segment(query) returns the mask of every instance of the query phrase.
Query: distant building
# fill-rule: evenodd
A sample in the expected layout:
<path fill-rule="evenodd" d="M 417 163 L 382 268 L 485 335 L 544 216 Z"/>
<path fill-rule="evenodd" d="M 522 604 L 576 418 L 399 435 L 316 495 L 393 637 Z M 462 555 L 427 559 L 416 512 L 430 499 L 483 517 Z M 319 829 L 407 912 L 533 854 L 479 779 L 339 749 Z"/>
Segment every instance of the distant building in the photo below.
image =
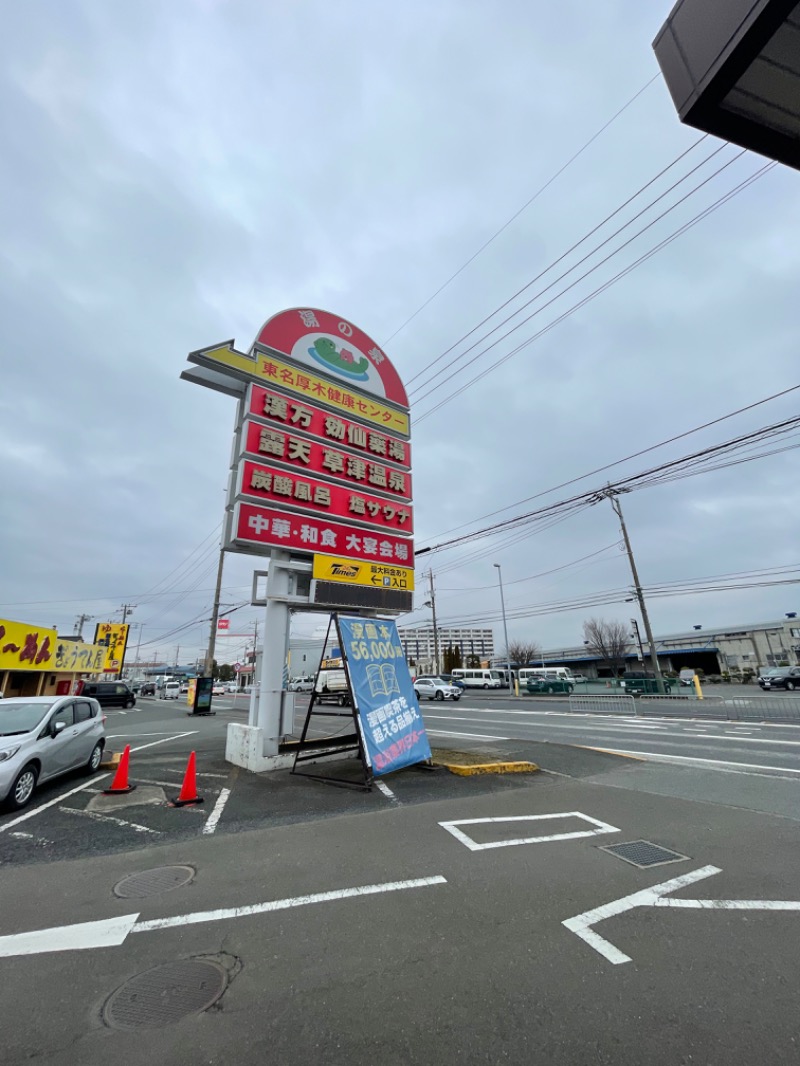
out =
<path fill-rule="evenodd" d="M 684 668 L 701 669 L 707 676 L 749 670 L 755 672 L 781 664 L 800 665 L 800 622 L 795 613 L 789 613 L 781 620 L 759 623 L 710 627 L 695 627 L 691 630 L 654 637 L 660 670 L 677 672 Z M 608 665 L 585 645 L 543 651 L 543 664 L 569 666 L 589 676 L 608 676 L 611 672 Z M 627 669 L 639 669 L 639 649 L 632 637 L 625 655 Z M 649 646 L 643 641 L 645 670 L 650 662 Z"/>
<path fill-rule="evenodd" d="M 437 627 L 439 649 L 440 669 L 445 650 L 450 647 L 459 649 L 464 664 L 468 656 L 476 656 L 482 661 L 488 661 L 494 654 L 494 637 L 492 629 Z M 398 633 L 408 661 L 426 670 L 434 669 L 435 649 L 435 641 L 434 630 L 432 626 L 424 627 L 398 627 Z"/>

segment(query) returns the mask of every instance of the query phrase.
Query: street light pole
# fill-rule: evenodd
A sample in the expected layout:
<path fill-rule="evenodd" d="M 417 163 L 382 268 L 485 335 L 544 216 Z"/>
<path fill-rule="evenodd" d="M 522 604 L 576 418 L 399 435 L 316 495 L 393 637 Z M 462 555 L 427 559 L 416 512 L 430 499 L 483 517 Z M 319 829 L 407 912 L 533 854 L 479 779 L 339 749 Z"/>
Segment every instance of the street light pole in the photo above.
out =
<path fill-rule="evenodd" d="M 509 646 L 504 595 L 502 579 L 502 573 L 500 564 L 493 564 L 494 568 L 498 569 L 498 577 L 501 601 L 505 645 L 507 665 L 509 689 L 513 689 L 511 671 L 510 655 Z"/>

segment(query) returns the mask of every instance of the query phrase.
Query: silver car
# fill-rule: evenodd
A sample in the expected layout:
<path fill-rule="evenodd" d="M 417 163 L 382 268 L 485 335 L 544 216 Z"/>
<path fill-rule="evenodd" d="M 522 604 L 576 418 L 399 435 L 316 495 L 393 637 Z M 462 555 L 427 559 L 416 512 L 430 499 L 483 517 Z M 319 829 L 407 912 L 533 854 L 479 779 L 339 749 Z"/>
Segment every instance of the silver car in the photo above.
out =
<path fill-rule="evenodd" d="M 414 682 L 414 689 L 418 699 L 427 698 L 441 701 L 449 699 L 455 702 L 461 699 L 462 689 L 458 686 L 450 684 L 440 677 L 419 677 Z"/>
<path fill-rule="evenodd" d="M 88 772 L 94 772 L 99 768 L 105 742 L 104 717 L 99 703 L 95 699 L 77 696 L 12 697 L 0 701 L 0 804 L 4 802 L 12 809 L 20 809 L 28 803 L 37 785 L 75 769 L 85 767 Z"/>

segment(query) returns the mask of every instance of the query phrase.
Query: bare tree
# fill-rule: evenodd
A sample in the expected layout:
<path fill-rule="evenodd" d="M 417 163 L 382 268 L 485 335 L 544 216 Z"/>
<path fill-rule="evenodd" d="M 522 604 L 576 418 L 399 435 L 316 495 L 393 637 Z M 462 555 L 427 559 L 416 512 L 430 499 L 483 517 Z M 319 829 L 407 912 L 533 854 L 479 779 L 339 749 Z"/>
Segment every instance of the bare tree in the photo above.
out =
<path fill-rule="evenodd" d="M 513 663 L 524 666 L 531 662 L 539 661 L 541 658 L 541 650 L 538 644 L 534 642 L 510 641 L 507 656 L 504 654 L 503 658 L 508 658 Z"/>
<path fill-rule="evenodd" d="M 583 623 L 584 638 L 589 647 L 608 667 L 614 676 L 618 674 L 620 667 L 624 666 L 629 643 L 628 627 L 619 621 L 602 619 L 590 619 Z"/>

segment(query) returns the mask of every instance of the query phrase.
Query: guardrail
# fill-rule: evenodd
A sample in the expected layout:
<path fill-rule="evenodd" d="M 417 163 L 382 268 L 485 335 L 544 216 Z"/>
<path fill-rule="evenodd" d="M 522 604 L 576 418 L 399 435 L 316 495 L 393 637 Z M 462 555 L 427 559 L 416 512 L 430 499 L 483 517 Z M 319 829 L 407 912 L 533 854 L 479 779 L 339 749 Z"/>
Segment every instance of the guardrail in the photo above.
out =
<path fill-rule="evenodd" d="M 578 694 L 570 693 L 569 698 L 569 711 L 576 713 L 623 715 L 636 716 L 636 709 L 634 696 L 621 693 L 607 694 Z"/>
<path fill-rule="evenodd" d="M 614 694 L 569 694 L 569 711 L 573 713 L 652 717 L 697 718 L 736 721 L 765 721 L 800 722 L 800 697 L 763 695 L 725 697 L 718 695 L 704 696 L 701 700 L 695 695 L 628 695 Z"/>

